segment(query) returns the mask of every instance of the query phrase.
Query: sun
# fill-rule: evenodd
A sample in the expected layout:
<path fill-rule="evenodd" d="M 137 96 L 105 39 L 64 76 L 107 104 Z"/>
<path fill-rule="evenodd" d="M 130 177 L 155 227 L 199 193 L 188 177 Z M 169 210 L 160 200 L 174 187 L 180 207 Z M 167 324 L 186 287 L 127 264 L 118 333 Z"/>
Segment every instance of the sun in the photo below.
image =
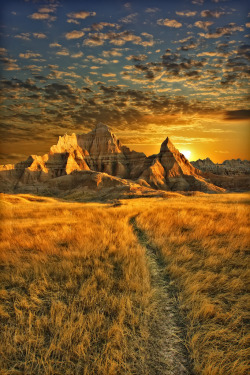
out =
<path fill-rule="evenodd" d="M 191 155 L 191 151 L 189 150 L 182 150 L 181 152 L 186 158 L 186 159 L 190 160 L 189 159 Z"/>

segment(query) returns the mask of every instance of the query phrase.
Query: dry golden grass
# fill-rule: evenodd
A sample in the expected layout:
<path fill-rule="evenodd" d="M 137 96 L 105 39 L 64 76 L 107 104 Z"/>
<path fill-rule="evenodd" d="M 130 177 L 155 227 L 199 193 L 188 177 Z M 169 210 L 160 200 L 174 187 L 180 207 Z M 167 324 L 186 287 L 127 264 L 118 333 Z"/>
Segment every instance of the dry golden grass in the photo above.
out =
<path fill-rule="evenodd" d="M 249 321 L 248 297 L 249 273 L 247 251 L 249 251 L 249 219 L 250 215 L 249 206 L 249 196 L 245 194 L 231 194 L 219 196 L 192 197 L 173 200 L 150 207 L 138 217 L 138 225 L 145 230 L 150 239 L 160 250 L 166 265 L 166 271 L 173 280 L 178 291 L 179 304 L 187 325 L 187 345 L 194 361 L 195 373 L 205 375 L 245 375 L 249 373 L 249 333 L 246 326 Z"/>
<path fill-rule="evenodd" d="M 157 320 L 156 289 L 152 286 L 149 263 L 143 246 L 139 244 L 129 220 L 136 215 L 136 223 L 146 234 L 162 255 L 166 265 L 166 272 L 173 281 L 178 294 L 179 305 L 187 327 L 186 344 L 194 361 L 195 373 L 205 375 L 246 375 L 248 370 L 247 357 L 247 279 L 248 273 L 246 251 L 249 244 L 249 210 L 246 204 L 248 199 L 246 194 L 232 194 L 190 197 L 177 197 L 173 199 L 155 199 L 127 200 L 119 207 L 103 204 L 67 203 L 48 198 L 39 198 L 29 195 L 3 195 L 0 213 L 2 236 L 0 251 L 0 375 L 19 374 L 82 374 L 86 375 L 155 374 L 149 360 L 153 355 L 147 353 L 158 348 L 149 348 L 152 318 Z"/>
<path fill-rule="evenodd" d="M 0 364 L 1 374 L 89 374 L 123 374 L 148 373 L 145 361 L 148 324 L 151 300 L 151 291 L 144 250 L 137 242 L 135 237 L 123 211 L 89 204 L 59 203 L 51 199 L 45 199 L 41 202 L 36 202 L 32 196 L 5 196 L 1 207 L 2 231 L 2 241 L 0 254 L 1 274 L 1 317 Z"/>

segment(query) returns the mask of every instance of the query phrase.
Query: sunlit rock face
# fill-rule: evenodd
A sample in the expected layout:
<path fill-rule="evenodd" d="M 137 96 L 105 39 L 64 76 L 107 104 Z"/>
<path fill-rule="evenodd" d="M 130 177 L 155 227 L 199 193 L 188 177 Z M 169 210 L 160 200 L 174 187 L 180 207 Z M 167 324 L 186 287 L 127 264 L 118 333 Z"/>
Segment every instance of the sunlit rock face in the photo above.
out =
<path fill-rule="evenodd" d="M 139 182 L 141 180 L 145 180 L 149 185 L 155 188 L 165 190 L 170 190 L 166 182 L 165 178 L 166 174 L 164 168 L 157 157 L 152 157 L 154 158 L 151 158 L 151 163 L 144 169 L 139 178 Z M 149 162 L 150 158 L 147 159 Z"/>
<path fill-rule="evenodd" d="M 114 154 L 121 153 L 120 144 L 116 137 L 111 131 L 107 125 L 99 123 L 92 131 L 86 134 L 77 135 L 77 141 L 79 146 L 83 149 L 87 150 L 89 154 L 95 157 L 101 155 Z"/>
<path fill-rule="evenodd" d="M 86 134 L 82 134 L 77 136 L 78 143 L 80 147 L 88 152 L 88 156 L 86 156 L 86 161 L 90 169 L 93 170 L 106 173 L 115 176 L 122 178 L 130 178 L 131 170 L 139 163 L 143 162 L 146 157 L 143 153 L 139 153 L 131 150 L 122 144 L 111 131 L 108 126 L 100 123 L 92 131 Z"/>
<path fill-rule="evenodd" d="M 159 189 L 177 191 L 187 191 L 191 190 L 196 191 L 196 190 L 205 192 L 212 191 L 221 191 L 221 189 L 215 186 L 204 179 L 201 172 L 192 165 L 185 157 L 185 156 L 178 151 L 168 137 L 167 137 L 165 141 L 162 143 L 159 154 L 148 157 L 145 162 L 142 174 L 138 178 L 143 179 L 153 187 Z"/>
<path fill-rule="evenodd" d="M 90 170 L 84 158 L 89 154 L 78 145 L 77 137 L 75 133 L 71 135 L 66 134 L 62 137 L 59 137 L 58 143 L 50 148 L 49 155 L 46 165 L 49 170 L 52 177 L 59 177 L 63 175 L 72 173 L 75 170 Z"/>
<path fill-rule="evenodd" d="M 0 167 L 0 179 L 7 184 L 14 186 L 29 185 L 33 185 L 43 183 L 49 186 L 58 186 L 63 181 L 62 187 L 70 187 L 74 190 L 74 182 L 79 186 L 79 181 L 86 185 L 86 179 L 93 174 L 86 174 L 85 178 L 80 178 L 78 172 L 83 173 L 89 171 L 99 172 L 125 180 L 133 180 L 138 182 L 140 186 L 149 186 L 154 189 L 167 190 L 175 190 L 185 191 L 189 190 L 212 191 L 221 191 L 221 189 L 207 182 L 202 176 L 202 172 L 195 168 L 174 146 L 168 137 L 162 144 L 159 153 L 148 157 L 143 153 L 132 151 L 121 143 L 112 132 L 107 125 L 100 123 L 93 130 L 86 134 L 74 134 L 70 135 L 66 134 L 59 138 L 57 145 L 51 147 L 49 153 L 42 156 L 31 155 L 25 162 L 21 162 L 14 165 L 4 166 Z M 117 180 L 109 179 L 110 183 L 117 183 Z M 63 180 L 57 180 L 55 179 L 65 176 Z M 106 177 L 102 181 L 107 180 Z"/>

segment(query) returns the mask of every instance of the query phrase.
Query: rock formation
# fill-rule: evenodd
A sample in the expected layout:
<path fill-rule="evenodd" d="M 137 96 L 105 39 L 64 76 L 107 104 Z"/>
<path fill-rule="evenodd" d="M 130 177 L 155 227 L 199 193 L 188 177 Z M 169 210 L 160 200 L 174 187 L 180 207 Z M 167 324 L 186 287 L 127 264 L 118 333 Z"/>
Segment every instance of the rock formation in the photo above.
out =
<path fill-rule="evenodd" d="M 159 153 L 148 157 L 143 153 L 132 151 L 121 143 L 106 125 L 100 123 L 93 130 L 86 134 L 79 134 L 65 135 L 59 138 L 57 145 L 51 147 L 49 153 L 42 156 L 30 155 L 26 161 L 12 165 L 0 166 L 0 185 L 5 191 L 11 188 L 22 189 L 33 186 L 40 190 L 41 186 L 48 189 L 72 190 L 86 187 L 90 189 L 99 189 L 110 184 L 116 187 L 125 186 L 131 188 L 131 184 L 138 189 L 155 189 L 167 191 L 191 191 L 218 192 L 224 190 L 209 182 L 203 173 L 189 162 L 174 146 L 168 137 L 162 144 Z"/>
<path fill-rule="evenodd" d="M 204 178 L 202 172 L 192 166 L 185 156 L 176 149 L 168 137 L 167 137 L 165 141 L 162 143 L 159 154 L 153 155 L 146 158 L 139 177 L 138 175 L 139 180 L 144 180 L 153 187 L 155 188 L 172 191 L 202 191 L 206 192 L 213 191 L 220 191 L 222 190 L 212 184 Z"/>
<path fill-rule="evenodd" d="M 226 160 L 222 164 L 213 163 L 211 159 L 207 158 L 203 160 L 200 159 L 191 163 L 194 167 L 198 168 L 202 171 L 205 178 L 210 180 L 214 184 L 225 189 L 233 191 L 246 191 L 250 190 L 250 161 L 238 159 Z"/>
<path fill-rule="evenodd" d="M 191 162 L 191 163 L 194 167 L 199 169 L 204 172 L 210 172 L 219 175 L 229 176 L 238 175 L 245 175 L 250 174 L 250 161 L 246 160 L 237 159 L 227 160 L 220 164 L 216 163 L 213 163 L 211 159 L 207 158 L 205 159 L 199 159 L 196 161 Z"/>

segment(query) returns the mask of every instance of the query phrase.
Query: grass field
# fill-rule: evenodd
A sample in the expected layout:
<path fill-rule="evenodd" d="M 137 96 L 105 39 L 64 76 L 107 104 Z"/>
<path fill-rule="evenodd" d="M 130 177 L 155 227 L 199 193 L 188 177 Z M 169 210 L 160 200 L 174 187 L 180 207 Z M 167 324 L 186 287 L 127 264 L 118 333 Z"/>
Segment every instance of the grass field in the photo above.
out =
<path fill-rule="evenodd" d="M 250 371 L 249 354 L 249 305 L 249 240 L 249 223 L 250 213 L 246 195 L 231 194 L 222 196 L 209 196 L 205 198 L 191 198 L 171 201 L 146 210 L 138 217 L 138 223 L 147 233 L 150 240 L 159 248 L 166 265 L 166 271 L 174 282 L 178 292 L 179 307 L 186 318 L 187 330 L 187 344 L 194 362 L 195 373 L 205 375 L 246 374 Z"/>
<path fill-rule="evenodd" d="M 247 265 L 247 250 L 249 246 L 249 196 L 245 194 L 203 195 L 195 197 L 174 197 L 170 199 L 146 199 L 126 200 L 116 207 L 110 204 L 72 203 L 28 195 L 2 195 L 0 212 L 2 237 L 0 252 L 0 374 L 82 374 L 86 375 L 153 374 L 179 374 L 177 369 L 172 370 L 166 360 L 166 372 L 159 363 L 161 340 L 156 344 L 161 325 L 166 326 L 171 333 L 171 320 L 164 321 L 164 313 L 160 306 L 166 303 L 162 287 L 154 282 L 147 246 L 154 250 L 166 273 L 165 282 L 170 284 L 178 311 L 184 326 L 180 337 L 188 350 L 195 374 L 210 375 L 248 374 L 247 351 L 247 283 L 249 276 Z M 145 237 L 144 243 L 137 235 L 131 217 Z M 174 346 L 167 356 L 175 358 L 177 350 Z"/>

